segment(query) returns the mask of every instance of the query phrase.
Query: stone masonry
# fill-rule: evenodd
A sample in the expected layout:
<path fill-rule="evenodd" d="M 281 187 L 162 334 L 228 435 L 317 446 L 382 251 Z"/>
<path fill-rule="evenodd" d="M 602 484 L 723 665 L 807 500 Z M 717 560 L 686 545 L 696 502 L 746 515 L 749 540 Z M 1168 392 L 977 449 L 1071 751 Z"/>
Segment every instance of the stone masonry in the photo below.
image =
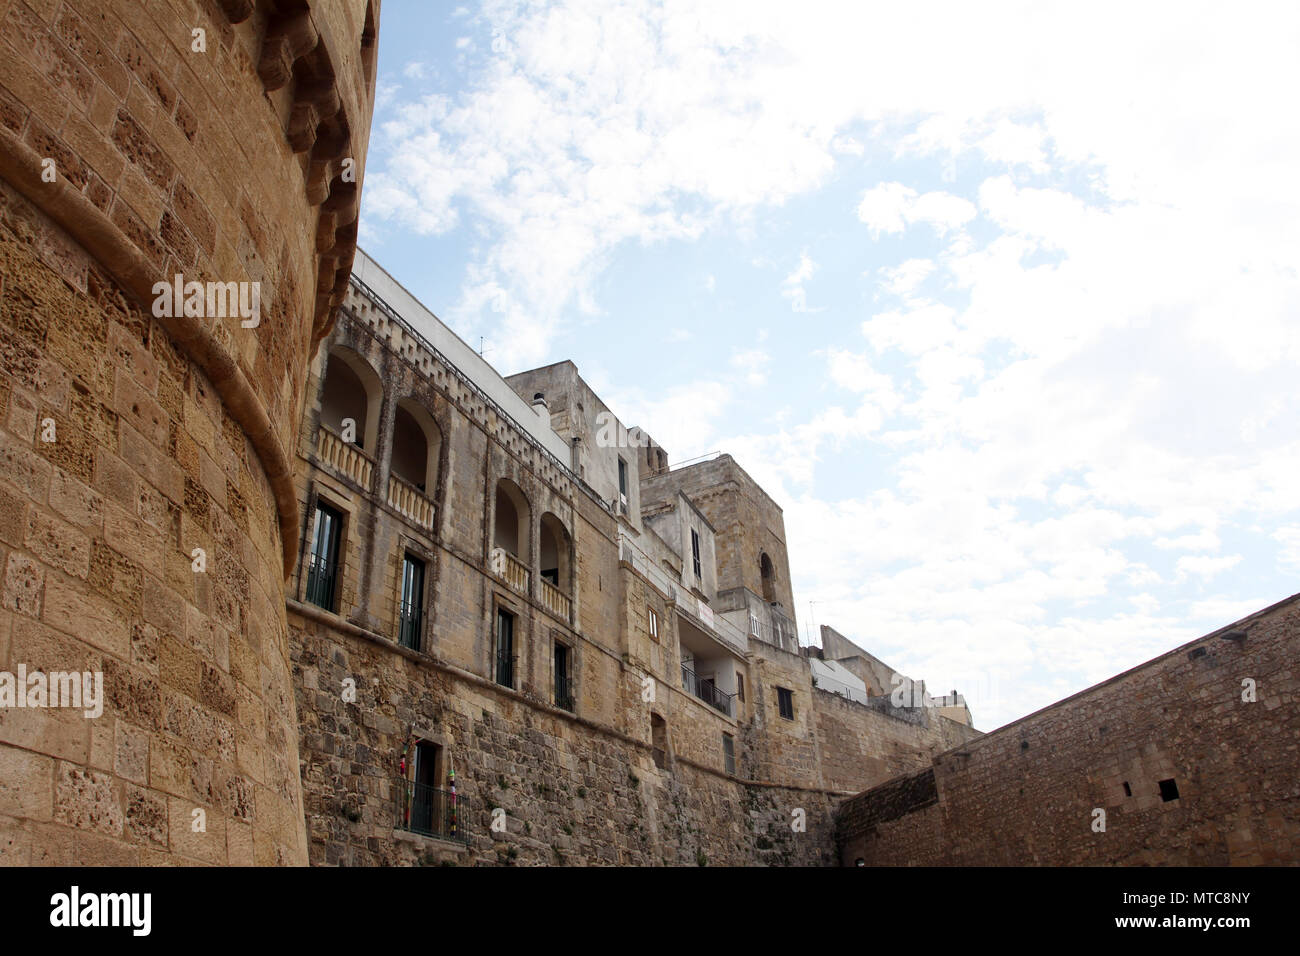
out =
<path fill-rule="evenodd" d="M 74 709 L 0 709 L 0 861 L 10 864 L 307 863 L 308 857 L 283 582 L 298 540 L 291 456 L 311 354 L 329 327 L 350 272 L 373 92 L 378 4 L 357 0 L 289 4 L 247 0 L 0 0 L 0 672 L 82 670 L 104 675 L 104 713 L 91 719 Z M 160 309 L 155 283 L 259 283 L 259 321 L 230 309 Z"/>
<path fill-rule="evenodd" d="M 930 766 L 892 780 L 844 802 L 838 816 L 841 863 L 875 865 L 1274 865 L 1300 862 L 1300 681 L 1295 668 L 1300 645 L 1300 594 L 935 758 Z"/>

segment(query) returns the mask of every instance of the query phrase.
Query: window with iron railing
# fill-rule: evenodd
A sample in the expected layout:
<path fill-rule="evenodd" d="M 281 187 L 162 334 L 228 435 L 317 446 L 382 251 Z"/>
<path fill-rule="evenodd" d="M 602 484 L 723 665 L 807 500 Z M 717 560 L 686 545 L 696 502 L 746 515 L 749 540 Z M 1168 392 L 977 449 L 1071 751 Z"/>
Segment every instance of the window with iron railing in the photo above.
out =
<path fill-rule="evenodd" d="M 464 825 L 466 805 L 465 799 L 458 794 L 428 785 L 406 781 L 400 789 L 399 794 L 397 829 L 430 837 L 468 843 L 468 834 Z"/>
<path fill-rule="evenodd" d="M 425 564 L 407 553 L 403 560 L 399 629 L 399 642 L 406 647 L 419 650 L 421 642 L 422 612 Z"/>
<path fill-rule="evenodd" d="M 571 650 L 567 645 L 557 642 L 554 647 L 553 665 L 554 669 L 554 687 L 555 703 L 557 707 L 573 712 L 575 708 L 572 680 L 570 674 L 570 664 Z"/>
<path fill-rule="evenodd" d="M 309 558 L 305 600 L 329 611 L 335 611 L 339 548 L 342 520 L 341 514 L 332 508 L 318 503 L 315 515 L 312 549 Z"/>
<path fill-rule="evenodd" d="M 495 661 L 495 681 L 502 686 L 514 688 L 516 657 L 514 650 L 514 616 L 503 610 L 498 610 L 497 621 L 497 635 Z"/>
<path fill-rule="evenodd" d="M 710 706 L 728 716 L 733 716 L 733 705 L 734 695 L 724 692 L 717 687 L 714 678 L 699 678 L 687 664 L 683 661 L 681 669 L 683 688 L 694 696 Z"/>

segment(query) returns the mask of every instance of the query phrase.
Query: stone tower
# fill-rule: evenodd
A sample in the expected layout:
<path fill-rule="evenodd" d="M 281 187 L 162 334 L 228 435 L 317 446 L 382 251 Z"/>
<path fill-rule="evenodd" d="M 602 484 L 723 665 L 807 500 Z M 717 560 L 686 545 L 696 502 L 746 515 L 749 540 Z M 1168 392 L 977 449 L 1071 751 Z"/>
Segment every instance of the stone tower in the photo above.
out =
<path fill-rule="evenodd" d="M 127 864 L 178 861 L 304 864 L 307 855 L 283 588 L 300 536 L 291 462 L 310 361 L 348 285 L 374 92 L 379 0 L 0 0 L 0 676 L 33 675 L 82 674 L 87 692 L 102 674 L 102 710 L 5 700 L 0 682 L 0 863 Z"/>

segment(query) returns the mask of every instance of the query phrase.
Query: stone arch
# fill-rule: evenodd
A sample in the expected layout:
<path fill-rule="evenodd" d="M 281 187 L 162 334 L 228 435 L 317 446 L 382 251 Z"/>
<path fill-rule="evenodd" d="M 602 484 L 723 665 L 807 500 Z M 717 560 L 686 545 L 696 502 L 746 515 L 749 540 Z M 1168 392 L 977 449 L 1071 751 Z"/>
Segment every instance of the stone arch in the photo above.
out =
<path fill-rule="evenodd" d="M 433 497 L 436 487 L 442 440 L 441 431 L 432 416 L 423 405 L 409 397 L 399 400 L 395 409 L 390 457 L 390 473 L 414 486 L 429 498 Z"/>
<path fill-rule="evenodd" d="M 383 394 L 382 380 L 370 363 L 357 352 L 344 346 L 336 346 L 330 349 L 326 359 L 321 389 L 320 424 L 339 435 L 343 435 L 343 419 L 352 418 L 356 425 L 355 446 L 372 455 L 377 442 L 380 410 Z"/>
<path fill-rule="evenodd" d="M 571 594 L 572 584 L 572 541 L 571 536 L 561 520 L 553 512 L 546 512 L 541 516 L 539 534 L 539 568 L 542 579 L 549 581 L 566 595 Z"/>
<path fill-rule="evenodd" d="M 764 601 L 770 604 L 777 603 L 776 588 L 776 577 L 774 564 L 766 552 L 760 554 L 760 572 L 763 596 Z"/>
<path fill-rule="evenodd" d="M 503 549 L 528 566 L 529 560 L 530 530 L 530 508 L 527 498 L 517 484 L 508 478 L 502 477 L 497 483 L 495 496 L 493 546 Z"/>

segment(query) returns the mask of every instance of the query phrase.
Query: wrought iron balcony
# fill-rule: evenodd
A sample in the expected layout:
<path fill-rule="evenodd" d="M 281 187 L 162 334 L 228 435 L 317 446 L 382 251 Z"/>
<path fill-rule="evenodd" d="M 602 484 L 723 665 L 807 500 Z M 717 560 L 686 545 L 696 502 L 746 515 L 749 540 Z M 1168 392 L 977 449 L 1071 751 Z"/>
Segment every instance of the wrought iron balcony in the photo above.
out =
<path fill-rule="evenodd" d="M 470 840 L 464 822 L 466 802 L 463 796 L 426 785 L 403 780 L 399 785 L 397 820 L 397 829 L 422 835 L 467 844 Z"/>
<path fill-rule="evenodd" d="M 703 680 L 697 677 L 693 671 L 684 662 L 681 666 L 683 688 L 710 706 L 730 717 L 734 715 L 734 694 L 729 694 L 718 689 L 711 680 Z"/>

